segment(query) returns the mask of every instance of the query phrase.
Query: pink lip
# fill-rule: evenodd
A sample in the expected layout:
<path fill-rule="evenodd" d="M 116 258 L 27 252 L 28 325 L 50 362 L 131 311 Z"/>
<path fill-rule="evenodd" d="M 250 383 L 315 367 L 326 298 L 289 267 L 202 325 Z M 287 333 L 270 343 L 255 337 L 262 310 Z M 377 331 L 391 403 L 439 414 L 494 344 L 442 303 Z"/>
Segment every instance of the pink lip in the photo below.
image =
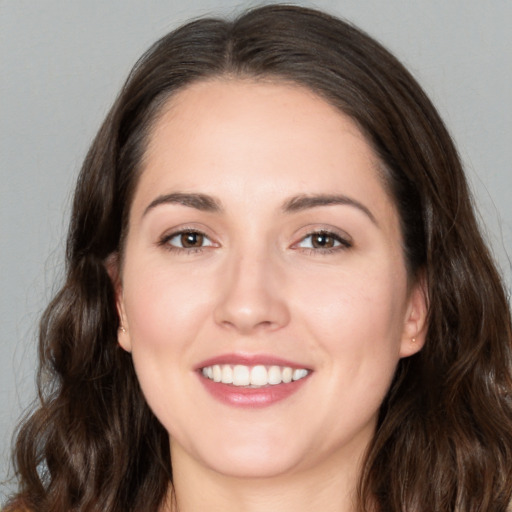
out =
<path fill-rule="evenodd" d="M 213 397 L 221 402 L 235 407 L 252 408 L 263 407 L 271 405 L 287 398 L 299 390 L 305 383 L 308 379 L 308 377 L 286 384 L 282 384 L 259 388 L 250 388 L 238 387 L 227 384 L 217 383 L 205 377 L 198 373 L 201 382 L 206 389 Z"/>
<path fill-rule="evenodd" d="M 295 393 L 308 381 L 311 374 L 300 380 L 259 388 L 246 388 L 215 382 L 203 376 L 200 370 L 205 367 L 217 364 L 238 364 L 250 366 L 260 365 L 273 366 L 288 366 L 292 368 L 306 368 L 305 365 L 272 356 L 264 355 L 232 354 L 225 354 L 201 362 L 196 368 L 196 372 L 200 381 L 207 391 L 218 401 L 231 406 L 245 408 L 257 408 L 269 406 L 285 399 Z"/>

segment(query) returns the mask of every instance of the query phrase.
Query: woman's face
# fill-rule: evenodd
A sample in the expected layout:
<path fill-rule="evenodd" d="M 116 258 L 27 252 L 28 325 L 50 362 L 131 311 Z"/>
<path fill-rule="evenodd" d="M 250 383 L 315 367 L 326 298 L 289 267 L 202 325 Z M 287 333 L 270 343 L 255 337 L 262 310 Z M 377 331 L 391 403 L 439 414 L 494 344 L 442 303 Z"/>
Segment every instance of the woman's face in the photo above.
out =
<path fill-rule="evenodd" d="M 373 434 L 379 407 L 388 389 L 398 361 L 421 349 L 425 306 L 421 288 L 407 281 L 397 212 L 379 177 L 379 162 L 353 121 L 305 88 L 283 84 L 221 79 L 197 83 L 173 96 L 153 128 L 130 214 L 123 262 L 118 283 L 118 305 L 125 332 L 118 334 L 121 345 L 132 354 L 135 368 L 148 404 L 170 435 L 173 464 L 186 461 L 230 476 L 273 476 L 358 461 Z"/>

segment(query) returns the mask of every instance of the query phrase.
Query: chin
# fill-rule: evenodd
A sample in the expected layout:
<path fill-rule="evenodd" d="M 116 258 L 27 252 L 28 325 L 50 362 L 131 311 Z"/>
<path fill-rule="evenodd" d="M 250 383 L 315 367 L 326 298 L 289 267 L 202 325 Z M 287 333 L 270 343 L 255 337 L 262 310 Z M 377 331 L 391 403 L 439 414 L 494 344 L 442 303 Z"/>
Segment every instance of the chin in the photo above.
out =
<path fill-rule="evenodd" d="M 265 454 L 260 453 L 255 456 L 252 453 L 249 455 L 242 453 L 230 453 L 228 457 L 216 458 L 210 462 L 209 466 L 211 470 L 221 474 L 232 478 L 253 479 L 273 478 L 285 475 L 292 472 L 296 469 L 298 461 L 291 457 L 287 457 L 282 454 L 277 454 L 274 452 Z"/>
<path fill-rule="evenodd" d="M 290 443 L 290 435 L 285 438 L 281 438 L 270 436 L 253 436 L 241 438 L 231 434 L 222 439 L 208 440 L 203 439 L 206 443 L 195 443 L 178 449 L 183 449 L 200 465 L 222 475 L 234 478 L 272 478 L 293 472 L 300 463 L 304 451 L 295 443 Z M 174 456 L 171 448 L 171 458 Z"/>

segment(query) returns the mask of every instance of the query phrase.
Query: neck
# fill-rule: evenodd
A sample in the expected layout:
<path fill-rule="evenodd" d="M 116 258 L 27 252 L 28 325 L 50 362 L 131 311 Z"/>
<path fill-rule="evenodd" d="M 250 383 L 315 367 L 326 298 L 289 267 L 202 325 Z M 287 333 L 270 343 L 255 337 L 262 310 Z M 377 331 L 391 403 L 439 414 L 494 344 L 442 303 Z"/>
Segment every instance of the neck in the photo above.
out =
<path fill-rule="evenodd" d="M 336 460 L 322 467 L 263 478 L 242 478 L 221 474 L 203 466 L 180 451 L 180 447 L 175 447 L 172 453 L 173 462 L 174 486 L 171 499 L 166 510 L 170 512 L 196 512 L 200 510 L 231 512 L 243 510 L 245 512 L 307 512 L 315 511 L 330 512 L 356 512 L 356 489 L 361 460 Z"/>

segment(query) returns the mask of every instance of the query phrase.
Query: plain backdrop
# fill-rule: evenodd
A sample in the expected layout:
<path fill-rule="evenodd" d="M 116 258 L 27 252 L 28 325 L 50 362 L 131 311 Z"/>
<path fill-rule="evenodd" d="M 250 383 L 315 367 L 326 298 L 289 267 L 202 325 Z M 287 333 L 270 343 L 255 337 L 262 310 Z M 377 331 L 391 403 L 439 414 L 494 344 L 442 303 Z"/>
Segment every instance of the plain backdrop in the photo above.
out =
<path fill-rule="evenodd" d="M 133 63 L 151 43 L 185 20 L 207 14 L 231 16 L 262 2 L 223 0 L 0 0 L 0 421 L 0 481 L 7 478 L 11 437 L 17 418 L 35 395 L 36 337 L 38 319 L 62 277 L 64 237 L 74 181 L 89 144 Z M 506 0 L 318 0 L 294 3 L 321 8 L 355 23 L 387 46 L 409 67 L 440 111 L 462 155 L 486 233 L 505 276 L 509 294 L 512 284 L 510 257 L 512 244 L 512 88 L 512 1 Z"/>

